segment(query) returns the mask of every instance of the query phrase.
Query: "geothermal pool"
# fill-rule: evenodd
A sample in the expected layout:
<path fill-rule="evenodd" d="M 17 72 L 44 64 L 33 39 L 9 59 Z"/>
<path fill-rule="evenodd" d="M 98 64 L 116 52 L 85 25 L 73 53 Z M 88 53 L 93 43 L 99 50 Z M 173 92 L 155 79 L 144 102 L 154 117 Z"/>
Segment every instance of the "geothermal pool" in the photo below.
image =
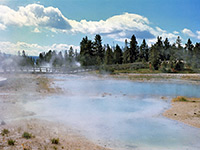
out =
<path fill-rule="evenodd" d="M 7 80 L 5 79 L 7 78 L 0 77 L 0 82 L 3 81 Z"/>
<path fill-rule="evenodd" d="M 7 79 L 2 77 L 0 77 L 0 86 L 4 84 Z"/>
<path fill-rule="evenodd" d="M 184 150 L 188 149 L 196 150 L 200 150 L 200 130 L 169 119 L 162 116 L 162 112 L 166 109 L 170 107 L 170 102 L 171 98 L 178 95 L 196 97 L 200 97 L 200 86 L 196 85 L 179 83 L 154 83 L 136 82 L 123 80 L 101 79 L 95 77 L 73 76 L 58 76 L 53 78 L 59 79 L 55 84 L 63 89 L 64 93 L 61 95 L 56 95 L 45 99 L 27 103 L 24 107 L 28 110 L 36 113 L 35 117 L 63 123 L 71 127 L 89 139 L 101 145 L 115 149 L 149 149 L 147 150 L 167 149 L 171 150 L 178 149 Z M 165 100 L 161 99 L 162 95 L 166 97 Z"/>

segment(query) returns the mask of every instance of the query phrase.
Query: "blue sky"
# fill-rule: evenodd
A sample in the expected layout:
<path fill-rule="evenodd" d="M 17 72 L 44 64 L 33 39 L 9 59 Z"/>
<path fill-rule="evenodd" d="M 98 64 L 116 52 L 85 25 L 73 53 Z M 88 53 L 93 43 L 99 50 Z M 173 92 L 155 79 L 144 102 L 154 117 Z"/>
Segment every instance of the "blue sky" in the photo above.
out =
<path fill-rule="evenodd" d="M 76 49 L 79 49 L 79 44 L 82 38 L 87 35 L 90 39 L 94 38 L 95 34 L 101 34 L 103 39 L 103 44 L 109 43 L 110 45 L 117 44 L 124 45 L 124 39 L 130 39 L 132 34 L 136 34 L 139 44 L 142 39 L 146 39 L 149 45 L 156 41 L 156 37 L 160 35 L 164 38 L 169 37 L 171 44 L 176 40 L 177 36 L 181 37 L 183 44 L 190 38 L 192 39 L 193 43 L 200 42 L 200 0 L 42 0 L 38 1 L 34 0 L 0 0 L 0 50 L 7 53 L 16 54 L 18 50 L 25 50 L 30 55 L 38 55 L 39 52 L 51 49 L 60 50 L 65 50 L 72 46 Z"/>

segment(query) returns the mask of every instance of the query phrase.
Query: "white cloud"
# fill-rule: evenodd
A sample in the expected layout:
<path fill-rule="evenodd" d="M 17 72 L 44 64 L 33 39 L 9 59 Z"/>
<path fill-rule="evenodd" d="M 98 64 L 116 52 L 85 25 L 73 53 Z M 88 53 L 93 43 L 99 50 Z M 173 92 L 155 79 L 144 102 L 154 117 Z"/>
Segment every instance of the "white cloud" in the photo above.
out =
<path fill-rule="evenodd" d="M 5 25 L 0 23 L 0 30 L 5 30 L 6 28 L 6 26 Z"/>
<path fill-rule="evenodd" d="M 91 34 L 91 35 L 98 34 L 111 38 L 117 41 L 123 41 L 130 38 L 134 34 L 139 39 L 146 39 L 147 41 L 151 41 L 155 40 L 157 36 L 162 36 L 164 40 L 164 38 L 169 38 L 170 41 L 174 41 L 177 37 L 178 32 L 174 31 L 173 33 L 169 33 L 165 30 L 158 27 L 153 27 L 149 20 L 146 17 L 136 14 L 125 13 L 120 15 L 116 15 L 109 18 L 105 20 L 93 21 L 82 20 L 80 21 L 72 20 L 65 17 L 58 8 L 50 7 L 45 7 L 39 4 L 30 4 L 24 7 L 20 6 L 18 10 L 12 9 L 4 5 L 0 5 L 0 29 L 5 29 L 8 25 L 23 26 L 31 26 L 35 27 L 34 32 L 39 33 L 42 27 L 46 28 L 52 32 L 56 33 L 61 32 L 65 32 L 68 34 L 78 34 L 76 33 Z M 188 28 L 183 30 L 184 33 L 194 37 L 194 33 L 193 35 Z M 49 37 L 51 35 L 45 35 Z"/>
<path fill-rule="evenodd" d="M 172 43 L 177 37 L 177 35 L 173 33 L 169 33 L 165 30 L 164 30 L 159 27 L 157 27 L 153 28 L 147 18 L 136 14 L 124 13 L 124 14 L 111 17 L 106 20 L 95 21 L 91 21 L 81 20 L 80 22 L 73 20 L 68 20 L 68 21 L 72 27 L 71 32 L 76 33 L 78 32 L 86 34 L 100 34 L 121 42 L 125 40 L 125 39 L 129 39 L 134 34 L 139 39 L 147 39 L 147 41 L 149 41 L 156 40 L 157 36 L 162 36 L 164 40 L 164 38 L 168 38 Z M 68 32 L 70 31 L 65 31 Z"/>
<path fill-rule="evenodd" d="M 150 39 L 146 41 L 148 45 L 149 46 L 150 46 L 156 43 L 157 41 L 157 39 L 155 37 L 154 39 Z"/>
<path fill-rule="evenodd" d="M 197 39 L 199 39 L 200 41 L 200 31 L 195 32 L 197 33 Z"/>
<path fill-rule="evenodd" d="M 41 31 L 37 28 L 36 28 L 31 32 L 37 33 L 41 33 Z"/>
<path fill-rule="evenodd" d="M 39 51 L 43 50 L 42 47 L 36 44 L 30 44 L 22 42 L 13 43 L 9 42 L 0 42 L 0 46 L 1 52 L 4 52 L 8 54 L 13 54 L 17 55 L 17 54 L 18 51 L 27 50 L 25 51 L 31 55 L 36 54 L 38 54 Z"/>
<path fill-rule="evenodd" d="M 182 33 L 188 36 L 192 37 L 196 37 L 196 36 L 190 29 L 184 28 L 182 31 Z"/>
<path fill-rule="evenodd" d="M 138 39 L 144 39 L 142 38 L 150 39 L 155 38 L 160 32 L 167 34 L 167 31 L 163 30 L 158 27 L 154 28 L 150 26 L 150 22 L 146 17 L 136 14 L 125 13 L 120 15 L 116 15 L 109 18 L 105 20 L 94 21 L 80 20 L 82 21 L 71 20 L 65 17 L 58 8 L 50 7 L 45 7 L 39 4 L 30 4 L 24 7 L 21 6 L 17 11 L 10 8 L 8 6 L 0 5 L 0 23 L 5 26 L 11 25 L 24 26 L 35 26 L 35 32 L 38 32 L 38 27 L 47 27 L 50 31 L 54 32 L 63 31 L 63 32 L 76 34 L 77 33 L 92 34 L 90 35 L 96 34 L 100 34 L 114 39 L 120 41 L 121 39 L 130 38 L 134 33 Z"/>
<path fill-rule="evenodd" d="M 157 32 L 164 33 L 168 32 L 167 31 L 162 29 L 158 27 L 156 27 Z"/>
<path fill-rule="evenodd" d="M 53 28 L 60 29 L 70 29 L 71 27 L 68 22 L 68 21 L 62 14 L 58 8 L 50 7 L 46 7 L 46 9 L 43 5 L 35 4 L 30 4 L 28 5 L 22 8 L 22 6 L 16 11 L 4 5 L 0 5 L 0 23 L 5 25 L 5 26 L 9 25 L 26 26 L 37 26 Z"/>
<path fill-rule="evenodd" d="M 78 49 L 76 50 L 78 50 L 81 48 L 78 46 L 65 44 L 53 44 L 52 47 L 51 45 L 49 49 L 53 50 L 62 51 L 69 50 L 71 46 L 72 47 L 73 47 L 74 50 Z"/>
<path fill-rule="evenodd" d="M 148 39 L 155 38 L 155 35 L 151 32 L 154 30 L 151 26 L 150 28 L 150 23 L 148 19 L 145 17 L 141 16 L 137 14 L 124 13 L 124 14 L 111 17 L 105 20 L 95 21 L 91 21 L 81 20 L 80 22 L 73 20 L 68 20 L 70 24 L 72 27 L 71 32 L 74 33 L 94 34 L 100 34 L 107 37 L 115 39 L 117 41 L 121 41 L 127 38 L 129 38 L 134 34 L 135 34 L 137 38 L 141 39 L 145 38 Z M 65 31 L 68 32 L 70 31 Z"/>
<path fill-rule="evenodd" d="M 10 42 L 0 42 L 0 48 L 1 52 L 4 52 L 8 54 L 13 54 L 17 55 L 19 50 L 20 51 L 25 50 L 26 53 L 30 56 L 38 56 L 40 52 L 48 51 L 49 50 L 54 50 L 59 51 L 70 50 L 68 49 L 72 46 L 74 50 L 77 49 L 79 49 L 79 46 L 64 44 L 55 44 L 48 46 L 41 46 L 37 44 L 31 44 L 23 42 L 12 43 Z"/>
<path fill-rule="evenodd" d="M 172 32 L 175 34 L 179 34 L 179 32 L 177 31 Z"/>
<path fill-rule="evenodd" d="M 156 27 L 156 28 L 151 30 L 151 32 L 155 37 L 156 38 L 147 39 L 148 46 L 149 45 L 153 44 L 157 41 L 157 37 L 159 36 L 162 37 L 162 40 L 165 40 L 165 38 L 168 38 L 169 42 L 174 43 L 177 37 L 177 35 L 173 33 L 169 33 L 165 30 L 161 29 L 160 27 Z"/>
<path fill-rule="evenodd" d="M 148 19 L 142 16 L 136 14 L 132 14 L 126 13 L 125 14 L 119 15 L 114 16 L 104 21 L 105 20 L 95 21 L 91 21 L 81 20 L 80 22 L 73 20 L 69 20 L 69 22 L 73 28 L 72 29 L 71 31 L 74 32 L 88 33 L 95 34 L 98 32 L 98 33 L 107 34 L 129 30 L 130 32 L 130 30 L 135 31 L 133 30 L 139 31 L 137 30 L 143 31 L 148 30 L 149 27 L 148 26 L 149 22 Z"/>

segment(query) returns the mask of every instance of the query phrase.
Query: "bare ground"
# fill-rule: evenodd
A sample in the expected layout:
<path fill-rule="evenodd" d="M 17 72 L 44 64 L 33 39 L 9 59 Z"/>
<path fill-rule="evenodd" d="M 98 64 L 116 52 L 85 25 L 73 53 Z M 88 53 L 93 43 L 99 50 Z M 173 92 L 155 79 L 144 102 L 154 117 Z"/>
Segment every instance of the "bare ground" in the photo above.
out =
<path fill-rule="evenodd" d="M 182 83 L 185 82 L 195 84 L 200 84 L 200 74 L 180 74 L 164 73 L 148 74 L 129 73 L 118 73 L 120 74 L 110 75 L 110 77 L 117 79 L 126 79 L 134 81 L 145 82 L 174 82 L 174 81 Z"/>
<path fill-rule="evenodd" d="M 89 141 L 85 138 L 75 133 L 71 129 L 66 127 L 61 124 L 35 119 L 27 119 L 25 120 L 13 121 L 3 126 L 0 126 L 0 130 L 3 131 L 3 129 L 8 129 L 9 133 L 3 136 L 1 133 L 0 138 L 0 149 L 5 150 L 37 150 L 62 150 L 60 149 L 69 150 L 106 150 L 106 148 L 101 147 Z M 24 132 L 28 132 L 33 136 L 29 139 L 23 138 L 22 136 Z M 14 146 L 9 146 L 7 141 L 11 139 L 15 141 L 15 142 Z M 53 144 L 51 139 L 54 139 L 59 139 L 59 143 L 57 144 Z"/>
<path fill-rule="evenodd" d="M 164 116 L 169 118 L 175 120 L 179 121 L 191 126 L 195 127 L 200 128 L 200 98 L 187 98 L 186 97 L 187 101 L 176 101 L 172 100 L 171 108 L 164 112 L 163 114 Z"/>

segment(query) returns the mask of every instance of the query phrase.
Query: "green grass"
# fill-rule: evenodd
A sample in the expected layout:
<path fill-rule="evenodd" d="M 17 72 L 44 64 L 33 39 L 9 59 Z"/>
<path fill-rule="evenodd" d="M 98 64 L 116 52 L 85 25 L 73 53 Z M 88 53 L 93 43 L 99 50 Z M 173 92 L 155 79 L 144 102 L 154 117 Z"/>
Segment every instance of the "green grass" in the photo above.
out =
<path fill-rule="evenodd" d="M 28 133 L 29 132 L 24 132 L 22 136 L 23 138 L 27 139 L 31 139 L 32 138 L 32 134 Z"/>
<path fill-rule="evenodd" d="M 179 96 L 175 98 L 171 101 L 176 102 L 188 102 L 190 101 L 185 98 L 186 97 L 181 96 Z"/>
<path fill-rule="evenodd" d="M 8 142 L 8 145 L 13 146 L 14 146 L 16 141 L 11 139 L 10 139 L 6 142 Z"/>
<path fill-rule="evenodd" d="M 59 138 L 54 138 L 52 139 L 51 140 L 52 144 L 59 144 Z"/>
<path fill-rule="evenodd" d="M 143 69 L 132 70 L 128 69 L 123 69 L 125 70 L 115 70 L 114 72 L 115 74 L 122 73 L 134 73 L 143 74 L 147 74 L 152 73 L 150 74 L 163 73 L 161 71 L 157 70 Z"/>
<path fill-rule="evenodd" d="M 185 102 L 189 101 L 183 97 L 178 100 L 180 101 Z"/>
<path fill-rule="evenodd" d="M 8 134 L 9 134 L 9 130 L 7 129 L 3 129 L 1 133 L 2 136 L 4 136 Z"/>
<path fill-rule="evenodd" d="M 58 150 L 59 149 L 55 146 L 53 146 L 53 148 L 54 150 Z"/>

